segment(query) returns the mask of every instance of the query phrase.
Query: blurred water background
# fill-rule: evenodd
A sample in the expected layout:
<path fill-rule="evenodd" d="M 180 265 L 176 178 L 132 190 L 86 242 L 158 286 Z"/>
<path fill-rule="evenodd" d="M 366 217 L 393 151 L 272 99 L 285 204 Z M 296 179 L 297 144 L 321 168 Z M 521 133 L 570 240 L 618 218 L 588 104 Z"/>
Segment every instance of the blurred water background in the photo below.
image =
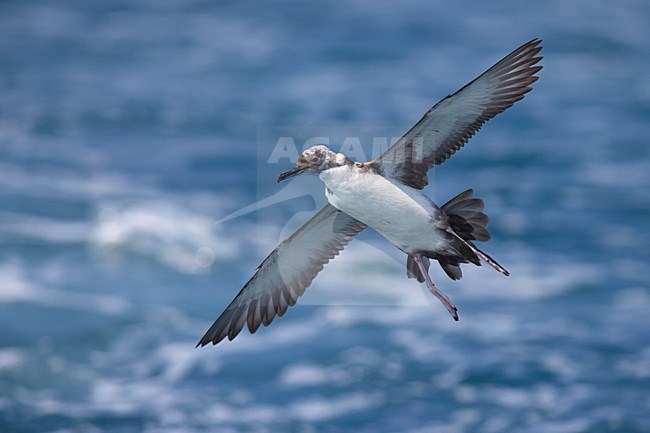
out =
<path fill-rule="evenodd" d="M 513 432 L 650 432 L 650 352 L 649 231 L 650 5 L 647 1 L 451 2 L 199 2 L 138 0 L 105 2 L 64 1 L 0 2 L 0 431 L 5 432 Z M 458 305 L 462 321 L 454 323 L 441 305 L 426 298 L 416 282 L 405 278 L 404 259 L 377 236 L 366 232 L 317 278 L 302 303 L 253 336 L 243 333 L 236 341 L 194 350 L 195 343 L 278 241 L 288 219 L 297 222 L 322 198 L 322 187 L 305 181 L 312 193 L 221 224 L 217 220 L 263 197 L 284 191 L 274 177 L 289 166 L 265 164 L 275 141 L 261 126 L 294 126 L 351 136 L 364 125 L 377 125 L 382 134 L 398 136 L 437 100 L 459 88 L 510 51 L 534 37 L 544 38 L 544 69 L 534 91 L 512 109 L 489 123 L 465 148 L 438 170 L 426 192 L 440 204 L 470 186 L 486 201 L 493 240 L 484 247 L 513 274 L 507 279 L 488 268 L 464 267 L 465 278 L 455 283 L 432 265 L 433 279 Z"/>

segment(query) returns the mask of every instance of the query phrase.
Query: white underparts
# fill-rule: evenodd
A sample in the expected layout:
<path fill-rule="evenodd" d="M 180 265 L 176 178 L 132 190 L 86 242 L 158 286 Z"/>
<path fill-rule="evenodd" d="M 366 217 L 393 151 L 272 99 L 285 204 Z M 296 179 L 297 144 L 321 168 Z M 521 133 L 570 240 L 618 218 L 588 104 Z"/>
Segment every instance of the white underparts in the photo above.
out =
<path fill-rule="evenodd" d="M 440 211 L 431 201 L 418 190 L 397 182 L 393 182 L 373 172 L 352 165 L 346 165 L 322 171 L 319 176 L 327 186 L 326 191 L 327 199 L 332 205 L 376 230 L 397 247 L 408 253 L 418 251 L 431 251 L 444 249 L 447 243 L 446 234 L 436 224 Z"/>

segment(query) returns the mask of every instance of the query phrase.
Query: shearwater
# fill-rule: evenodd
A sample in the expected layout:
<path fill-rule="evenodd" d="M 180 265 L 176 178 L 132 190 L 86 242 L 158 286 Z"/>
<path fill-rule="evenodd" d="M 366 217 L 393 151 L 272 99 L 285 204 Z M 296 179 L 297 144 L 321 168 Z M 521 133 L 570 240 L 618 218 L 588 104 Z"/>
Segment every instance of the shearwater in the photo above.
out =
<path fill-rule="evenodd" d="M 460 264 L 471 263 L 480 266 L 482 260 L 507 277 L 508 272 L 491 257 L 477 248 L 473 241 L 485 242 L 491 237 L 487 230 L 488 218 L 483 212 L 484 202 L 474 197 L 471 188 L 439 207 L 420 191 L 428 184 L 427 172 L 435 165 L 443 163 L 465 144 L 485 122 L 510 107 L 532 89 L 530 85 L 538 79 L 535 74 L 543 68 L 537 64 L 541 59 L 541 39 L 534 39 L 514 51 L 460 90 L 437 103 L 402 137 L 377 159 L 367 162 L 354 162 L 342 153 L 336 153 L 319 144 L 304 151 L 292 169 L 279 175 L 278 182 L 300 174 L 317 174 L 324 184 L 328 203 L 292 235 L 286 239 L 262 262 L 253 276 L 200 340 L 196 347 L 211 343 L 216 344 L 225 338 L 233 340 L 247 323 L 250 333 L 255 333 L 261 324 L 268 326 L 276 316 L 283 316 L 288 307 L 294 305 L 326 263 L 335 257 L 356 235 L 367 227 L 373 228 L 407 255 L 407 276 L 425 283 L 430 291 L 443 303 L 454 319 L 458 320 L 457 309 L 448 297 L 435 287 L 428 274 L 430 259 L 437 260 L 450 279 L 457 280 L 462 276 Z"/>

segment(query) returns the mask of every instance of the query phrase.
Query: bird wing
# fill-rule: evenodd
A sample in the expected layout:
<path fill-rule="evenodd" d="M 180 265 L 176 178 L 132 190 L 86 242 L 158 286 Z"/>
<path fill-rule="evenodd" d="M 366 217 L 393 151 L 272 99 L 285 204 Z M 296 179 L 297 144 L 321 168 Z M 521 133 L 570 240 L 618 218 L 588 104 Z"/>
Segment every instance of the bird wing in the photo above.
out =
<path fill-rule="evenodd" d="M 534 39 L 512 52 L 481 75 L 455 93 L 446 97 L 435 105 L 402 137 L 377 159 L 367 164 L 381 175 L 392 178 L 414 188 L 421 189 L 428 184 L 427 172 L 435 164 L 441 164 L 462 147 L 481 127 L 487 121 L 510 107 L 532 89 L 529 85 L 539 78 L 534 74 L 543 68 L 535 65 L 543 58 L 535 56 L 541 51 L 541 39 Z"/>
<path fill-rule="evenodd" d="M 268 326 L 277 315 L 282 316 L 289 306 L 293 306 L 323 267 L 341 251 L 351 240 L 354 236 L 366 228 L 364 224 L 332 206 L 328 204 L 281 244 L 260 264 L 256 272 L 226 309 L 214 323 L 196 346 L 204 346 L 210 342 L 216 344 L 226 337 L 231 341 L 238 335 L 246 322 L 250 332 L 255 333 L 261 324 Z"/>

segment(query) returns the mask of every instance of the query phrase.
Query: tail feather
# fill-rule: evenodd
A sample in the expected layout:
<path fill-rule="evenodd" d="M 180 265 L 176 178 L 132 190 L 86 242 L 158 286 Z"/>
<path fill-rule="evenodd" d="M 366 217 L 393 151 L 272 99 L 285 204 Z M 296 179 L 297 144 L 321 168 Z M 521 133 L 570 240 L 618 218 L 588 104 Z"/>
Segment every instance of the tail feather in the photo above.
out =
<path fill-rule="evenodd" d="M 509 276 L 509 272 L 490 256 L 479 249 L 470 241 L 464 239 L 460 236 L 450 227 L 448 227 L 447 231 L 458 239 L 466 246 L 475 254 L 482 259 L 492 267 L 496 270 L 505 275 L 505 276 Z"/>
<path fill-rule="evenodd" d="M 462 271 L 458 263 L 452 263 L 441 256 L 438 260 L 440 265 L 446 274 L 453 280 L 458 280 L 462 278 Z"/>
<path fill-rule="evenodd" d="M 483 242 L 490 239 L 490 235 L 487 229 L 489 218 L 484 212 L 483 214 L 484 204 L 483 200 L 473 197 L 474 190 L 468 189 L 455 197 L 442 206 L 442 210 L 447 214 L 448 220 L 448 226 L 447 231 L 458 239 L 463 245 L 463 249 L 462 254 L 467 260 L 475 264 L 480 265 L 479 258 L 486 262 L 492 267 L 505 275 L 509 275 L 508 271 L 487 254 L 482 251 L 475 246 L 471 241 L 479 241 Z M 449 269 L 448 263 L 440 263 L 447 274 L 454 280 L 455 273 L 453 269 Z"/>
<path fill-rule="evenodd" d="M 446 204 L 442 206 L 442 210 L 448 215 L 449 220 L 449 224 L 459 236 L 466 240 L 474 240 L 483 242 L 488 241 L 491 237 L 487 229 L 489 218 L 484 212 L 483 214 L 484 204 L 483 200 L 473 197 L 473 189 L 468 189 L 450 200 Z"/>
<path fill-rule="evenodd" d="M 468 189 L 447 202 L 441 209 L 447 217 L 447 224 L 446 231 L 460 242 L 452 242 L 453 246 L 450 251 L 424 251 L 417 254 L 428 272 L 431 260 L 437 260 L 444 271 L 452 280 L 458 280 L 462 278 L 461 263 L 472 263 L 477 266 L 481 266 L 481 260 L 508 277 L 508 271 L 495 260 L 475 246 L 472 241 L 488 241 L 490 237 L 487 227 L 490 218 L 483 212 L 484 206 L 483 200 L 473 197 L 473 189 Z M 407 260 L 407 277 L 416 279 L 420 282 L 425 282 L 427 276 L 422 273 L 416 258 L 416 254 L 409 254 Z"/>

